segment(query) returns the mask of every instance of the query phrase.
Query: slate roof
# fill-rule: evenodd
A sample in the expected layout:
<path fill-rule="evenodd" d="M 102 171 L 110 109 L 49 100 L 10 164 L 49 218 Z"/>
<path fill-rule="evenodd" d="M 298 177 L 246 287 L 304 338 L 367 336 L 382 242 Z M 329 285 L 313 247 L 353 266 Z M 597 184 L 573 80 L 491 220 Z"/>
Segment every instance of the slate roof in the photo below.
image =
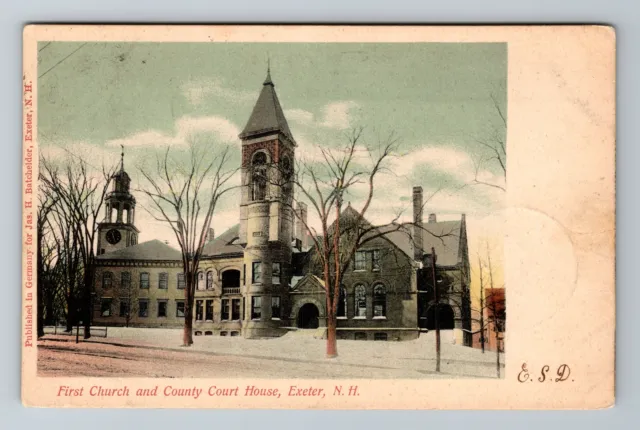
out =
<path fill-rule="evenodd" d="M 428 223 L 423 223 L 423 245 L 424 253 L 430 254 L 433 246 L 437 257 L 437 266 L 455 266 L 458 262 L 462 261 L 461 251 L 462 227 L 462 219 L 455 221 L 444 221 Z"/>
<path fill-rule="evenodd" d="M 462 220 L 433 222 L 429 223 L 423 223 L 423 249 L 425 254 L 430 254 L 433 246 L 437 256 L 437 265 L 450 267 L 456 265 L 462 261 L 462 249 L 461 245 L 463 222 Z M 413 260 L 414 250 L 411 232 L 413 227 L 409 226 L 387 225 L 378 230 L 384 233 L 384 237 L 386 238 Z M 359 216 L 358 212 L 349 205 L 341 214 L 341 218 L 355 217 Z M 329 230 L 332 231 L 333 224 Z M 366 220 L 363 221 L 368 224 Z"/>
<path fill-rule="evenodd" d="M 212 257 L 242 253 L 243 251 L 243 247 L 236 243 L 232 243 L 239 235 L 239 229 L 240 225 L 236 224 L 217 237 L 213 240 L 205 244 L 203 251 L 203 257 Z"/>
<path fill-rule="evenodd" d="M 127 260 L 150 261 L 181 261 L 181 252 L 173 248 L 159 240 L 153 240 L 96 256 L 97 260 Z"/>
<path fill-rule="evenodd" d="M 247 123 L 239 137 L 244 138 L 276 131 L 280 131 L 289 139 L 295 143 L 282 109 L 270 76 L 270 72 L 268 70 L 266 79 L 263 84 L 263 87 Z"/>

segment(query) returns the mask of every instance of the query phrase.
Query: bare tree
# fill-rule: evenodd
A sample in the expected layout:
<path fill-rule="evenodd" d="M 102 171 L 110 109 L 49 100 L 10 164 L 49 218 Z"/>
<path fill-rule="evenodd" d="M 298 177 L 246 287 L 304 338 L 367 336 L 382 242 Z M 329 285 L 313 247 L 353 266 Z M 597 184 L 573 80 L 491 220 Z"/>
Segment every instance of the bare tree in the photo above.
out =
<path fill-rule="evenodd" d="M 211 225 L 213 216 L 220 199 L 234 187 L 228 184 L 237 169 L 227 169 L 229 158 L 229 146 L 217 151 L 200 148 L 191 140 L 189 155 L 189 160 L 187 164 L 174 160 L 170 155 L 169 146 L 162 156 L 156 158 L 155 172 L 141 167 L 140 170 L 147 183 L 141 190 L 151 201 L 151 207 L 145 208 L 156 220 L 167 223 L 174 233 L 181 251 L 183 269 L 185 277 L 185 320 L 183 334 L 183 346 L 190 346 L 194 343 L 192 331 L 194 296 L 197 282 L 196 278 L 207 234 Z"/>
<path fill-rule="evenodd" d="M 294 202 L 305 202 L 319 221 L 320 226 L 318 230 L 310 225 L 305 218 L 301 217 L 299 211 L 293 211 L 294 215 L 300 220 L 312 242 L 312 256 L 324 282 L 323 288 L 325 293 L 327 324 L 326 357 L 331 358 L 338 356 L 336 332 L 338 303 L 340 299 L 340 287 L 344 272 L 351 263 L 358 248 L 370 241 L 394 231 L 406 230 L 408 224 L 398 223 L 401 211 L 387 224 L 375 225 L 366 221 L 365 216 L 373 201 L 376 179 L 387 170 L 389 161 L 397 155 L 399 138 L 393 133 L 378 141 L 377 147 L 366 143 L 363 137 L 363 128 L 356 128 L 347 133 L 345 146 L 339 149 L 319 147 L 324 163 L 306 163 L 300 160 L 294 175 L 277 175 L 288 183 L 280 185 L 294 186 L 296 197 L 285 203 L 293 207 Z M 363 185 L 365 195 L 359 210 L 351 207 L 350 201 L 345 207 L 345 196 L 355 193 L 355 187 Z"/>
<path fill-rule="evenodd" d="M 497 125 L 490 125 L 491 129 L 486 136 L 480 137 L 474 137 L 474 139 L 480 146 L 486 155 L 478 156 L 474 161 L 475 173 L 473 184 L 486 186 L 506 191 L 506 136 L 507 122 L 505 114 L 493 92 L 490 96 L 497 119 Z M 483 168 L 488 168 L 499 172 L 504 179 L 504 185 L 489 182 L 480 177 L 480 170 Z"/>
<path fill-rule="evenodd" d="M 77 310 L 83 322 L 85 339 L 91 337 L 90 330 L 92 311 L 92 304 L 91 293 L 95 279 L 95 247 L 99 217 L 115 167 L 107 168 L 103 166 L 101 174 L 94 175 L 88 163 L 80 157 L 69 158 L 62 166 L 58 166 L 46 159 L 41 159 L 41 172 L 40 179 L 57 201 L 54 209 L 57 216 L 59 231 L 65 230 L 66 234 L 64 239 L 65 243 L 58 258 L 71 259 L 71 250 L 79 252 L 80 258 L 80 264 L 67 274 L 69 284 L 79 281 L 81 285 L 78 304 L 69 308 L 68 313 Z"/>
<path fill-rule="evenodd" d="M 46 239 L 47 221 L 53 208 L 57 202 L 57 198 L 52 195 L 46 184 L 39 182 L 38 191 L 37 232 L 37 277 L 38 275 L 37 292 L 38 309 L 37 316 L 37 327 L 38 337 L 44 336 L 45 312 L 45 308 L 50 316 L 52 312 L 53 299 L 45 301 L 45 297 L 49 298 L 54 285 L 51 281 L 51 277 L 53 265 L 53 260 L 54 248 L 50 246 Z"/>
<path fill-rule="evenodd" d="M 485 324 L 484 311 L 485 307 L 484 286 L 484 282 L 483 263 L 479 255 L 478 256 L 479 279 L 480 281 L 480 311 L 479 316 L 480 336 L 479 340 L 481 345 L 482 354 L 485 352 L 485 343 L 486 339 L 485 334 Z"/>
<path fill-rule="evenodd" d="M 493 276 L 493 268 L 491 260 L 491 254 L 487 248 L 487 258 L 489 274 L 489 281 L 491 289 L 486 298 L 486 302 L 485 306 L 488 311 L 488 319 L 491 324 L 492 331 L 495 337 L 496 347 L 496 367 L 497 377 L 500 378 L 501 372 L 500 354 L 504 351 L 502 334 L 505 330 L 506 316 L 506 306 L 504 288 L 495 288 Z"/>

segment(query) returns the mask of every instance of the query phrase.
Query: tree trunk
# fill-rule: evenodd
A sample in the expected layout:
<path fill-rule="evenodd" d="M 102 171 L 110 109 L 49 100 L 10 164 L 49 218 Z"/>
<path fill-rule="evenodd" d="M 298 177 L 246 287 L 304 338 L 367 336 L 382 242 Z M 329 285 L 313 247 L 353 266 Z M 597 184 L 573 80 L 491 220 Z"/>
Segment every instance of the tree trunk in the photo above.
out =
<path fill-rule="evenodd" d="M 183 346 L 187 347 L 193 345 L 193 315 L 194 295 L 190 294 L 191 288 L 193 281 L 189 281 L 190 276 L 185 276 L 185 311 L 183 333 Z"/>
<path fill-rule="evenodd" d="M 496 366 L 497 376 L 499 379 L 501 374 L 500 363 L 500 344 L 499 333 L 496 329 L 495 331 L 496 345 Z"/>
<path fill-rule="evenodd" d="M 193 324 L 192 319 L 187 317 L 187 313 L 185 313 L 185 321 L 183 333 L 183 346 L 191 346 L 193 343 L 193 331 L 192 326 Z"/>
<path fill-rule="evenodd" d="M 84 334 L 83 338 L 88 340 L 91 336 L 91 332 L 90 329 L 91 325 L 92 307 L 91 292 L 93 285 L 94 278 L 93 273 L 93 262 L 91 262 L 85 270 L 84 287 L 82 293 L 82 310 L 81 314 L 83 319 Z"/>
<path fill-rule="evenodd" d="M 69 297 L 67 300 L 66 326 L 65 332 L 69 333 L 73 331 L 73 328 L 76 316 L 76 304 L 73 298 Z"/>
<path fill-rule="evenodd" d="M 441 340 L 439 322 L 439 290 L 437 282 L 436 273 L 436 256 L 434 248 L 432 246 L 431 251 L 432 280 L 434 288 L 435 304 L 435 310 L 436 350 L 436 372 L 440 372 L 441 350 Z"/>
<path fill-rule="evenodd" d="M 326 355 L 327 358 L 334 358 L 338 356 L 337 347 L 336 327 L 337 323 L 336 317 L 328 314 L 327 321 L 327 332 Z"/>
<path fill-rule="evenodd" d="M 43 311 L 47 314 L 45 318 L 43 314 L 44 320 L 44 325 L 57 325 L 58 322 L 55 317 L 54 304 L 53 289 L 54 287 L 48 281 L 47 287 L 44 293 L 44 301 L 43 306 L 45 310 Z"/>

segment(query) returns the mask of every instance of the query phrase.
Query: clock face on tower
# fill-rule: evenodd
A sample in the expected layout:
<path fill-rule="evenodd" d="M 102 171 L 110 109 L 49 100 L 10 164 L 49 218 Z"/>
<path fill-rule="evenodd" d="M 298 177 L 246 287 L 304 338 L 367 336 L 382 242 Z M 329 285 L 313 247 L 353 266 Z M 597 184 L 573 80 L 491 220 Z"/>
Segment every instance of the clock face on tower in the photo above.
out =
<path fill-rule="evenodd" d="M 110 244 L 114 245 L 121 241 L 121 234 L 118 230 L 114 229 L 110 229 L 106 234 L 106 239 Z"/>

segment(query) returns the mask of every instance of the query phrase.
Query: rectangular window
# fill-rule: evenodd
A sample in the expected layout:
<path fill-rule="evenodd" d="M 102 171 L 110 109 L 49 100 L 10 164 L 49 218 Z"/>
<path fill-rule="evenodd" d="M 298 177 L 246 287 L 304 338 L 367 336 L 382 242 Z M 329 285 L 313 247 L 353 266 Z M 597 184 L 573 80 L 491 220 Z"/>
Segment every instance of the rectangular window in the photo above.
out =
<path fill-rule="evenodd" d="M 168 305 L 166 300 L 162 301 L 158 301 L 158 305 L 157 316 L 160 317 L 167 317 L 167 307 Z"/>
<path fill-rule="evenodd" d="M 107 289 L 111 288 L 112 284 L 112 273 L 110 272 L 104 272 L 103 275 L 103 283 L 102 287 L 103 289 Z"/>
<path fill-rule="evenodd" d="M 240 299 L 233 299 L 232 302 L 232 320 L 236 321 L 240 320 Z"/>
<path fill-rule="evenodd" d="M 111 309 L 112 299 L 108 298 L 104 298 L 102 299 L 101 300 L 101 316 L 103 317 L 107 317 L 111 316 Z"/>
<path fill-rule="evenodd" d="M 252 283 L 256 284 L 257 283 L 261 283 L 262 281 L 262 275 L 261 271 L 262 267 L 262 263 L 260 262 L 253 262 L 252 265 Z"/>
<path fill-rule="evenodd" d="M 121 288 L 123 292 L 127 291 L 130 289 L 131 285 L 131 273 L 129 272 L 122 272 L 121 275 Z"/>
<path fill-rule="evenodd" d="M 119 316 L 122 317 L 128 317 L 129 315 L 129 301 L 126 299 L 121 299 L 119 303 Z"/>
<path fill-rule="evenodd" d="M 163 272 L 159 274 L 159 279 L 158 288 L 161 289 L 168 289 L 168 273 L 164 272 Z"/>
<path fill-rule="evenodd" d="M 366 253 L 362 251 L 358 251 L 355 253 L 354 270 L 365 270 L 366 268 Z"/>
<path fill-rule="evenodd" d="M 375 271 L 379 271 L 380 269 L 380 250 L 373 250 L 371 254 L 372 254 L 372 270 Z"/>
<path fill-rule="evenodd" d="M 140 288 L 143 289 L 148 289 L 149 287 L 150 276 L 149 273 L 145 272 L 141 272 L 143 273 L 140 273 Z"/>
<path fill-rule="evenodd" d="M 180 289 L 184 289 L 185 287 L 185 278 L 184 273 L 178 273 L 177 276 L 177 288 Z"/>
<path fill-rule="evenodd" d="M 335 315 L 339 318 L 346 318 L 347 302 L 346 288 L 342 285 L 339 290 L 338 304 L 337 309 L 337 315 Z"/>
<path fill-rule="evenodd" d="M 221 309 L 221 320 L 225 321 L 229 320 L 229 300 L 227 299 L 223 299 L 221 303 L 222 308 Z"/>
<path fill-rule="evenodd" d="M 280 298 L 279 296 L 273 296 L 271 305 L 272 311 L 272 319 L 280 319 L 281 315 Z"/>
<path fill-rule="evenodd" d="M 149 308 L 148 304 L 148 300 L 146 300 L 140 299 L 138 305 L 138 316 L 144 318 L 148 317 L 148 312 Z"/>
<path fill-rule="evenodd" d="M 206 300 L 206 313 L 205 317 L 206 321 L 213 321 L 213 300 Z"/>
<path fill-rule="evenodd" d="M 281 282 L 281 265 L 279 262 L 276 262 L 272 263 L 272 284 L 275 285 L 279 285 Z"/>
<path fill-rule="evenodd" d="M 261 319 L 261 301 L 262 297 L 258 296 L 253 296 L 251 299 L 251 319 L 253 320 L 257 320 Z"/>
<path fill-rule="evenodd" d="M 374 341 L 387 341 L 388 338 L 387 333 L 374 333 Z"/>
<path fill-rule="evenodd" d="M 196 300 L 195 305 L 196 309 L 195 316 L 196 321 L 202 321 L 204 317 L 203 312 L 203 301 L 201 300 Z"/>
<path fill-rule="evenodd" d="M 185 315 L 185 302 L 181 300 L 176 300 L 176 317 L 182 317 L 182 319 Z"/>

